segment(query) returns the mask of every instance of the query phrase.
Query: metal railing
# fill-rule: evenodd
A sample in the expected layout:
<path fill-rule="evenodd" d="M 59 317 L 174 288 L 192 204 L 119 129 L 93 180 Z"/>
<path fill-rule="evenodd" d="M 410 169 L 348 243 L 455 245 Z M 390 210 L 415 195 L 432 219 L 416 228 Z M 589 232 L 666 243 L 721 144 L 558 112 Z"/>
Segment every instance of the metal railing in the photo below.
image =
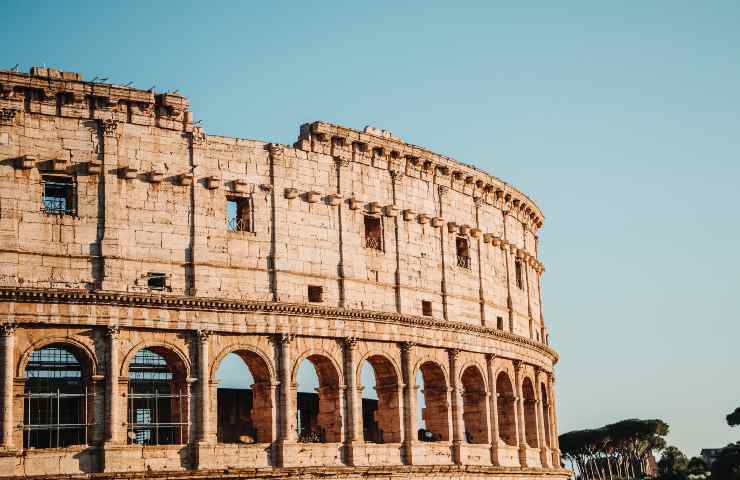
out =
<path fill-rule="evenodd" d="M 229 218 L 226 222 L 227 230 L 231 232 L 242 231 L 247 232 L 251 231 L 251 226 L 249 220 L 250 219 L 235 217 L 233 218 Z"/>
<path fill-rule="evenodd" d="M 469 269 L 471 268 L 471 260 L 470 256 L 462 255 L 457 255 L 457 263 L 458 267 Z"/>
<path fill-rule="evenodd" d="M 128 443 L 133 444 L 158 445 L 168 445 L 185 443 L 185 437 L 190 423 L 187 414 L 187 404 L 183 406 L 183 399 L 189 399 L 190 395 L 181 391 L 173 394 L 160 393 L 156 390 L 152 393 L 129 393 L 129 402 Z M 177 403 L 178 421 L 173 421 L 173 400 Z M 170 408 L 164 412 L 160 412 L 160 401 L 168 402 Z"/>
<path fill-rule="evenodd" d="M 86 387 L 83 393 L 62 393 L 58 388 L 56 392 L 38 393 L 24 393 L 24 418 L 23 431 L 25 448 L 61 448 L 73 445 L 87 445 L 89 430 L 95 424 L 88 421 L 88 403 L 90 399 L 94 399 L 94 391 L 90 394 Z"/>
<path fill-rule="evenodd" d="M 48 214 L 55 215 L 75 215 L 75 210 L 72 205 L 70 205 L 66 198 L 56 197 L 44 197 L 43 202 L 43 206 L 42 211 Z"/>
<path fill-rule="evenodd" d="M 365 244 L 366 248 L 382 251 L 382 241 L 380 237 L 368 236 L 367 235 Z"/>

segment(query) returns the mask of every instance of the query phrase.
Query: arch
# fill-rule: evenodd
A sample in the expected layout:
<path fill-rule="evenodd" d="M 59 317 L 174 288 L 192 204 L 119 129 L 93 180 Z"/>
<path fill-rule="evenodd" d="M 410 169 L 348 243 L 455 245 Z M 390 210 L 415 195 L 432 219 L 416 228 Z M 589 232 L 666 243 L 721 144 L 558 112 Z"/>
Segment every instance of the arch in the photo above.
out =
<path fill-rule="evenodd" d="M 476 364 L 472 364 L 463 369 L 461 376 L 461 384 L 463 388 L 463 420 L 465 432 L 464 438 L 468 443 L 479 444 L 485 444 L 489 442 L 489 437 L 488 418 L 486 405 L 487 393 L 484 378 L 480 368 Z"/>
<path fill-rule="evenodd" d="M 524 414 L 525 439 L 528 446 L 533 448 L 538 446 L 537 417 L 536 411 L 537 405 L 534 388 L 532 381 L 529 377 L 525 377 L 522 381 L 522 390 Z"/>
<path fill-rule="evenodd" d="M 221 350 L 211 364 L 209 374 L 209 379 L 212 383 L 216 381 L 216 374 L 221 364 L 226 356 L 232 353 L 239 355 L 245 362 L 253 375 L 256 383 L 268 382 L 271 383 L 276 383 L 276 372 L 270 356 L 255 346 L 249 344 L 238 343 L 229 346 Z M 242 356 L 239 352 L 248 352 L 249 361 Z M 261 359 L 262 367 L 258 364 Z"/>
<path fill-rule="evenodd" d="M 297 385 L 297 373 L 300 366 L 304 361 L 308 361 L 316 372 L 318 379 L 317 395 L 308 393 L 301 396 L 296 387 L 293 397 L 296 403 L 295 410 L 300 415 L 299 430 L 299 441 L 310 443 L 336 443 L 342 441 L 342 395 L 344 386 L 341 382 L 341 371 L 331 357 L 324 353 L 317 353 L 307 352 L 295 363 L 293 371 L 293 383 Z"/>
<path fill-rule="evenodd" d="M 36 343 L 24 353 L 21 370 L 24 378 L 23 397 L 23 448 L 63 448 L 72 445 L 87 445 L 92 437 L 92 431 L 95 427 L 94 402 L 95 395 L 92 375 L 95 370 L 93 357 L 87 349 L 79 343 L 65 338 L 50 338 Z"/>
<path fill-rule="evenodd" d="M 166 342 L 141 341 L 130 349 L 126 354 L 121 365 L 120 373 L 120 377 L 127 379 L 131 361 L 138 352 L 144 349 L 149 349 L 161 355 L 166 359 L 168 364 L 176 368 L 175 374 L 178 379 L 184 382 L 191 377 L 191 368 L 188 356 L 176 345 Z"/>
<path fill-rule="evenodd" d="M 517 436 L 515 395 L 510 377 L 507 371 L 503 370 L 498 373 L 496 380 L 497 404 L 497 415 L 500 440 L 504 442 L 507 446 L 517 446 Z"/>
<path fill-rule="evenodd" d="M 541 383 L 541 394 L 542 416 L 544 427 L 544 443 L 547 447 L 551 447 L 551 442 L 550 407 L 550 403 L 548 394 L 546 386 L 544 383 Z"/>
<path fill-rule="evenodd" d="M 43 338 L 32 343 L 23 353 L 16 367 L 16 378 L 24 378 L 27 365 L 31 355 L 34 351 L 39 350 L 52 344 L 67 345 L 75 350 L 78 359 L 81 363 L 83 367 L 83 376 L 89 377 L 99 373 L 97 357 L 92 349 L 87 345 L 71 337 L 52 336 Z"/>
<path fill-rule="evenodd" d="M 394 376 L 396 380 L 402 378 L 401 370 L 396 360 L 384 353 L 371 351 L 366 353 L 361 357 L 360 357 L 356 367 L 355 378 L 359 381 L 364 362 L 368 361 L 368 358 L 373 357 L 378 357 L 378 359 L 382 359 L 388 363 L 384 363 L 384 369 L 382 373 L 384 376 L 389 377 Z"/>
<path fill-rule="evenodd" d="M 330 352 L 322 349 L 309 349 L 301 354 L 295 362 L 294 361 L 291 377 L 293 384 L 297 383 L 297 374 L 300 366 L 304 360 L 308 360 L 315 366 L 320 382 L 321 380 L 321 373 L 314 362 L 310 359 L 313 358 L 324 367 L 323 373 L 328 375 L 328 379 L 334 375 L 336 376 L 337 386 L 344 387 L 344 378 L 343 378 L 341 365 L 336 361 Z"/>
<path fill-rule="evenodd" d="M 254 382 L 248 390 L 238 389 L 226 391 L 217 390 L 217 438 L 220 443 L 240 443 L 246 441 L 251 441 L 258 443 L 270 443 L 274 440 L 273 436 L 274 418 L 273 412 L 274 406 L 274 371 L 269 361 L 264 354 L 254 347 L 245 345 L 234 345 L 225 349 L 218 355 L 211 368 L 210 378 L 215 381 L 219 366 L 228 355 L 233 354 L 239 357 L 244 363 L 251 374 Z M 251 436 L 251 440 L 244 438 Z"/>
<path fill-rule="evenodd" d="M 146 343 L 138 345 L 129 352 L 124 362 L 125 370 L 124 378 L 128 378 L 128 442 L 133 444 L 162 445 L 183 444 L 187 443 L 189 402 L 190 398 L 188 383 L 189 378 L 187 362 L 180 352 L 171 345 L 158 343 Z"/>
<path fill-rule="evenodd" d="M 372 368 L 376 381 L 375 389 L 378 399 L 373 411 L 362 398 L 363 434 L 365 441 L 376 443 L 397 443 L 401 441 L 400 394 L 401 396 L 398 371 L 392 361 L 385 354 L 367 354 L 358 364 L 358 373 L 366 362 Z M 361 379 L 361 372 L 356 378 Z"/>
<path fill-rule="evenodd" d="M 425 407 L 422 412 L 426 432 L 420 432 L 419 439 L 427 441 L 449 441 L 450 437 L 449 406 L 449 392 L 446 374 L 442 366 L 433 360 L 426 360 L 419 364 L 418 371 L 420 371 L 424 383 L 423 392 Z"/>

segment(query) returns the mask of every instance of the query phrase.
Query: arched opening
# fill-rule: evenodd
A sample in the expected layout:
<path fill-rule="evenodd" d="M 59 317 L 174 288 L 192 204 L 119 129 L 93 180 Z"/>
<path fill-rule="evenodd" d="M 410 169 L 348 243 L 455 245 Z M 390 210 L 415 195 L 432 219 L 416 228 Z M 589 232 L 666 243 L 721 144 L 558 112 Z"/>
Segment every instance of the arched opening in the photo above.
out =
<path fill-rule="evenodd" d="M 24 448 L 61 448 L 73 445 L 86 445 L 90 437 L 92 425 L 94 392 L 91 381 L 92 365 L 88 358 L 78 348 L 68 344 L 54 343 L 34 351 L 30 354 L 25 370 L 23 435 Z"/>
<path fill-rule="evenodd" d="M 421 409 L 421 418 L 418 439 L 422 441 L 449 441 L 450 436 L 448 416 L 449 408 L 447 383 L 442 368 L 436 363 L 430 361 L 422 364 L 416 377 L 417 385 L 422 385 L 423 401 L 418 402 Z"/>
<path fill-rule="evenodd" d="M 187 442 L 189 395 L 185 376 L 186 369 L 180 358 L 172 351 L 163 347 L 151 347 L 141 349 L 135 354 L 128 367 L 129 388 L 128 417 L 128 442 L 133 444 L 156 445 L 183 444 Z"/>
<path fill-rule="evenodd" d="M 516 418 L 515 396 L 509 376 L 506 372 L 501 372 L 497 377 L 496 383 L 497 401 L 497 410 L 499 434 L 501 440 L 506 444 L 512 446 L 517 445 Z"/>
<path fill-rule="evenodd" d="M 363 387 L 362 408 L 363 426 L 363 433 L 364 441 L 375 443 L 397 443 L 401 441 L 401 432 L 399 402 L 399 386 L 396 371 L 388 359 L 379 355 L 374 355 L 367 358 L 362 367 L 361 374 L 361 379 Z"/>
<path fill-rule="evenodd" d="M 522 391 L 524 407 L 525 438 L 528 447 L 537 447 L 537 435 L 536 402 L 534 390 L 531 380 L 528 378 L 524 378 L 522 385 Z"/>
<path fill-rule="evenodd" d="M 547 392 L 546 386 L 542 383 L 541 386 L 542 412 L 542 416 L 544 423 L 544 431 L 545 437 L 544 442 L 547 447 L 551 447 L 550 435 L 551 437 L 550 420 L 550 411 L 549 398 Z"/>
<path fill-rule="evenodd" d="M 316 354 L 308 357 L 301 362 L 297 372 L 296 405 L 298 442 L 311 443 L 334 443 L 341 442 L 342 427 L 341 406 L 341 392 L 339 386 L 339 375 L 331 360 L 321 355 Z"/>
<path fill-rule="evenodd" d="M 225 355 L 216 373 L 219 386 L 217 392 L 217 438 L 220 443 L 269 443 L 273 442 L 272 388 L 269 369 L 264 359 L 255 352 L 247 350 L 239 350 Z"/>
<path fill-rule="evenodd" d="M 486 412 L 486 391 L 483 376 L 478 368 L 474 366 L 469 366 L 463 372 L 462 378 L 463 394 L 463 417 L 465 430 L 464 435 L 466 442 L 476 444 L 483 444 L 488 443 L 488 424 Z"/>

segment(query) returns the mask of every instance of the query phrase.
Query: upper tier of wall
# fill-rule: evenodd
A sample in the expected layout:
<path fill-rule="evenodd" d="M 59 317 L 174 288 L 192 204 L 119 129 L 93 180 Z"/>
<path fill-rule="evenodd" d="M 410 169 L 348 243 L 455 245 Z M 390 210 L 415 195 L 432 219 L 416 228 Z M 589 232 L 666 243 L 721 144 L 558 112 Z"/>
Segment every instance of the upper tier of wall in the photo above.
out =
<path fill-rule="evenodd" d="M 389 311 L 409 315 L 423 315 L 422 301 L 431 303 L 432 317 L 499 328 L 543 342 L 547 336 L 541 312 L 537 232 L 544 216 L 531 200 L 511 186 L 479 170 L 389 136 L 357 131 L 321 122 L 303 125 L 294 146 L 207 135 L 193 124 L 184 96 L 81 81 L 76 74 L 34 68 L 31 75 L 0 71 L 0 285 L 42 288 L 69 288 L 148 293 L 147 277 L 152 271 L 168 275 L 165 294 L 298 303 L 308 302 L 307 285 L 323 287 L 323 303 L 351 309 Z M 43 210 L 44 175 L 66 175 L 74 179 L 77 203 L 72 215 L 51 215 Z M 229 231 L 225 223 L 227 197 L 249 198 L 251 213 L 251 232 Z M 366 248 L 364 215 L 382 219 L 382 249 Z M 469 261 L 457 258 L 456 239 L 464 238 L 470 243 Z"/>

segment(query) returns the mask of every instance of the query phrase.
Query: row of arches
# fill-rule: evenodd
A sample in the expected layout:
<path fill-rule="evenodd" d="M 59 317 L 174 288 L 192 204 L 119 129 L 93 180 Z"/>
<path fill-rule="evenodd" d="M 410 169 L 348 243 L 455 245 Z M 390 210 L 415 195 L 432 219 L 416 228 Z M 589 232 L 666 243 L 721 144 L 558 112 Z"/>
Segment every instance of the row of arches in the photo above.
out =
<path fill-rule="evenodd" d="M 94 415 L 94 385 L 95 363 L 88 351 L 73 343 L 55 342 L 34 350 L 28 357 L 24 370 L 23 444 L 25 448 L 52 448 L 91 443 L 91 430 L 101 428 Z M 126 442 L 133 444 L 186 444 L 191 422 L 189 368 L 181 354 L 164 345 L 150 345 L 128 354 L 121 373 L 127 382 L 126 403 Z M 255 349 L 244 347 L 221 353 L 209 371 L 215 393 L 216 438 L 219 443 L 270 443 L 276 440 L 276 374 L 269 357 Z M 342 371 L 328 355 L 313 353 L 299 359 L 292 370 L 292 407 L 299 442 L 338 443 L 344 439 L 344 388 Z M 371 354 L 359 361 L 357 387 L 359 391 L 362 440 L 373 443 L 400 443 L 403 439 L 403 386 L 400 372 L 392 360 L 383 354 Z M 519 417 L 516 388 L 509 371 L 504 368 L 495 374 L 496 408 L 495 418 L 499 439 L 504 445 L 517 446 L 523 437 L 529 447 L 550 446 L 550 407 L 547 385 L 525 376 L 521 382 L 522 426 L 517 425 Z M 452 438 L 452 393 L 447 371 L 438 361 L 426 360 L 419 363 L 413 370 L 416 392 L 417 440 L 428 442 L 449 442 Z M 484 370 L 475 363 L 464 367 L 459 376 L 459 397 L 464 443 L 489 444 L 491 435 L 490 391 Z M 543 419 L 544 437 L 540 446 L 537 415 Z M 534 389 L 540 388 L 539 403 Z"/>

